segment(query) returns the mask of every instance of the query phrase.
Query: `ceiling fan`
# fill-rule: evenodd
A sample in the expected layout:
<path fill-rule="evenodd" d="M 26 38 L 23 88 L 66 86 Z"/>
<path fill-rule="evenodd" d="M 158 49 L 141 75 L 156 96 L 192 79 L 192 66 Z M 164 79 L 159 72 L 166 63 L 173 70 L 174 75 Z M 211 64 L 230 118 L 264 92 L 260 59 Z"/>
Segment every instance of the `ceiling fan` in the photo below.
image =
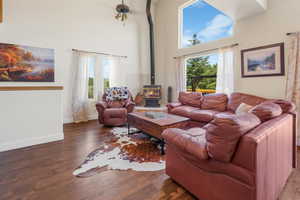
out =
<path fill-rule="evenodd" d="M 117 13 L 115 17 L 116 19 L 121 21 L 123 22 L 128 19 L 128 13 L 130 13 L 130 9 L 129 6 L 124 3 L 124 0 L 122 0 L 122 3 L 117 5 L 116 8 Z"/>

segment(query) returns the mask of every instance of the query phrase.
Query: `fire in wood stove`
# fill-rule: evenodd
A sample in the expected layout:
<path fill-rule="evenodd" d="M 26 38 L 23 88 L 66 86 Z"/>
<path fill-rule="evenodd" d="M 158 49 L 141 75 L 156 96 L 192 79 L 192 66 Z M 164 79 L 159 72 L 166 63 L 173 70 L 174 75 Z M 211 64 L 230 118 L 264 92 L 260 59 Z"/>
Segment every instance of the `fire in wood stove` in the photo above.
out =
<path fill-rule="evenodd" d="M 143 89 L 143 91 L 145 102 L 145 107 L 160 107 L 160 103 L 159 102 L 161 99 L 161 86 L 159 85 L 145 85 Z"/>

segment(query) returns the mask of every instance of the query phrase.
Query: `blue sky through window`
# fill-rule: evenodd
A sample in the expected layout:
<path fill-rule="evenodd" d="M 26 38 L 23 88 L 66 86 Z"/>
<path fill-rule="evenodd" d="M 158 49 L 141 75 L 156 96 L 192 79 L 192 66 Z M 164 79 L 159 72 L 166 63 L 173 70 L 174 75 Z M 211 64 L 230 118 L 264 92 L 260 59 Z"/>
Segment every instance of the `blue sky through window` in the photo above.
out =
<path fill-rule="evenodd" d="M 210 56 L 209 54 L 209 59 L 208 60 L 210 64 L 215 65 L 213 64 L 218 64 L 218 58 L 219 60 L 218 54 L 211 54 Z"/>
<path fill-rule="evenodd" d="M 197 39 L 202 43 L 204 43 L 220 39 L 231 36 L 233 33 L 233 23 L 232 19 L 223 13 L 212 6 L 208 4 L 202 0 L 198 0 L 193 4 L 183 9 L 182 36 L 182 42 L 181 46 L 186 47 L 191 46 L 191 42 L 188 40 L 192 40 L 194 34 L 197 34 Z"/>

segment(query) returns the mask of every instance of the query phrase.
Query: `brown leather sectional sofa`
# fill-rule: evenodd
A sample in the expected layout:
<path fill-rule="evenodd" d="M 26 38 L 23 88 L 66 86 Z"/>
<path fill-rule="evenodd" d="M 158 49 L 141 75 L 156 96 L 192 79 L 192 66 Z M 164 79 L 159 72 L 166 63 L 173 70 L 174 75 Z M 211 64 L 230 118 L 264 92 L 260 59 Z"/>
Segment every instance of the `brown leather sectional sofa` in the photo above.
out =
<path fill-rule="evenodd" d="M 179 103 L 172 103 L 167 105 L 169 113 L 187 117 L 191 119 L 192 128 L 184 130 L 180 129 L 168 129 L 162 134 L 167 143 L 166 164 L 166 173 L 173 179 L 201 200 L 276 200 L 285 184 L 292 170 L 296 165 L 296 115 L 294 111 L 295 107 L 292 103 L 282 100 L 272 100 L 240 93 L 234 93 L 229 97 L 224 94 L 217 94 L 204 96 L 200 93 L 188 93 L 182 92 L 179 96 Z M 242 102 L 254 107 L 249 111 L 237 114 L 235 112 Z"/>

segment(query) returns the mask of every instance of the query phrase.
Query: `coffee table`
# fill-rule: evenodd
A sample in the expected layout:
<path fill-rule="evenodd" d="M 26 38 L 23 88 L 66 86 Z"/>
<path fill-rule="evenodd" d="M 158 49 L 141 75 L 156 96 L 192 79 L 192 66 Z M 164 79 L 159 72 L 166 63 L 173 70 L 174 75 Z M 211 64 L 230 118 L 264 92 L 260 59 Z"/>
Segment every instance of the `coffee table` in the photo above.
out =
<path fill-rule="evenodd" d="M 152 137 L 156 138 L 160 141 L 161 153 L 163 156 L 164 152 L 164 147 L 165 143 L 161 135 L 163 131 L 169 128 L 183 128 L 186 126 L 190 119 L 188 118 L 183 117 L 163 112 L 134 112 L 128 114 L 128 134 L 131 134 L 129 130 L 131 126 L 136 128 L 140 130 L 140 132 L 142 132 Z"/>

